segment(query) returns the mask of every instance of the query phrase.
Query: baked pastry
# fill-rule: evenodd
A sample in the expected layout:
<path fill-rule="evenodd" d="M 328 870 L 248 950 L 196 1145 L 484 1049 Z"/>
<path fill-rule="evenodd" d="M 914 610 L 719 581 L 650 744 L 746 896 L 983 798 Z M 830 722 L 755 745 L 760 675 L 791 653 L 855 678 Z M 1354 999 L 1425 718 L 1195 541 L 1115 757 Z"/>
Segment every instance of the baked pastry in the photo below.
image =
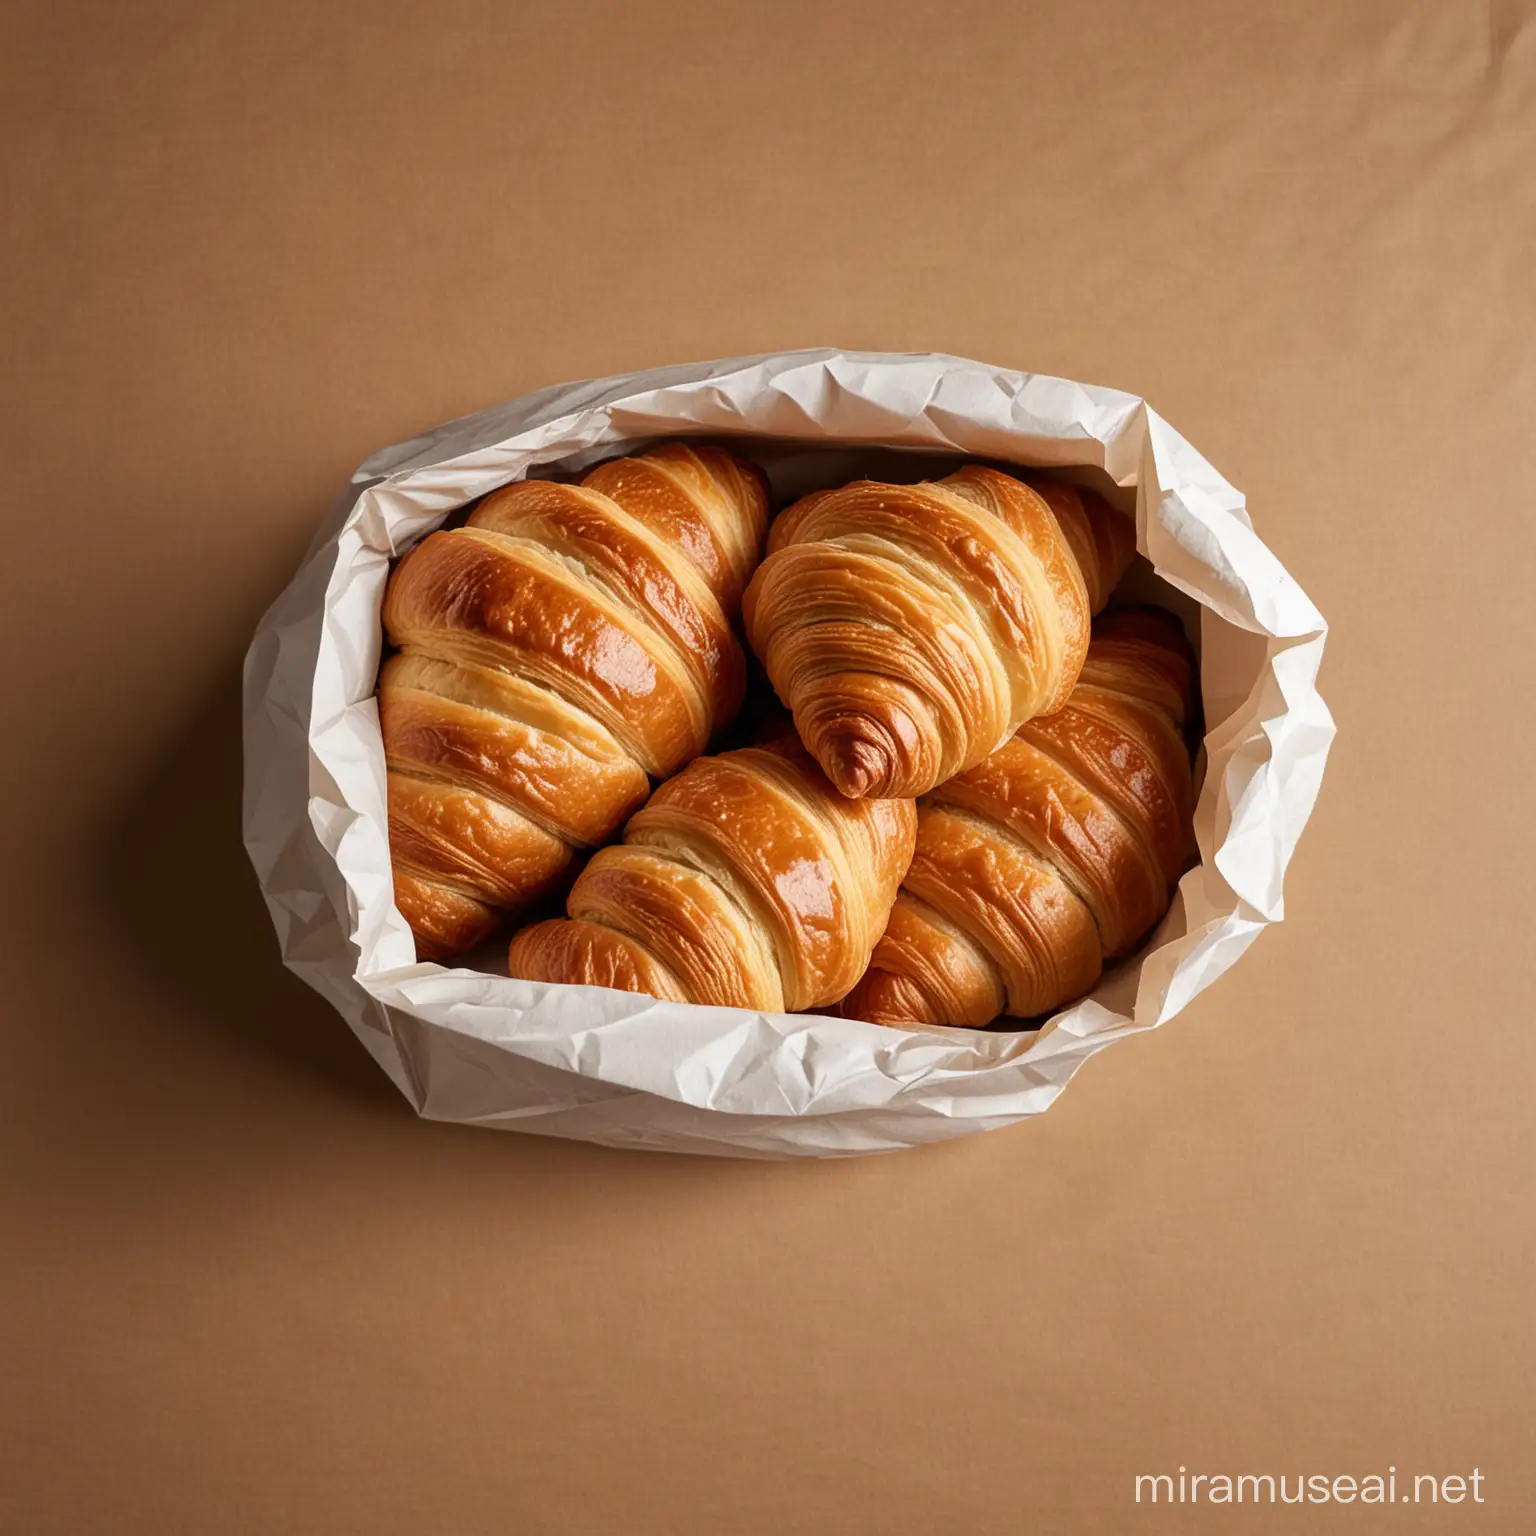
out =
<path fill-rule="evenodd" d="M 419 959 L 446 959 L 489 935 L 502 913 L 549 891 L 577 849 L 611 837 L 649 793 L 650 779 L 670 776 L 697 754 L 740 705 L 746 659 L 730 628 L 768 520 L 766 486 L 759 470 L 719 449 L 669 442 L 636 456 L 598 465 L 577 484 L 527 479 L 485 497 L 461 528 L 432 533 L 399 563 L 386 590 L 382 615 L 388 640 L 400 649 L 382 668 L 377 697 L 388 770 L 389 828 L 396 902 L 415 934 Z"/>
<path fill-rule="evenodd" d="M 807 746 L 836 786 L 847 796 L 918 796 L 988 757 L 1030 718 L 1061 708 L 1076 681 L 1088 646 L 1090 616 L 1101 608 L 1135 554 L 1133 524 L 1091 491 L 1042 479 L 1025 480 L 982 466 L 967 466 L 939 481 L 902 486 L 863 481 L 805 497 L 780 515 L 770 531 L 768 556 L 751 580 L 743 606 L 748 638 Z"/>
<path fill-rule="evenodd" d="M 536 923 L 513 935 L 509 955 L 510 975 L 530 980 L 606 986 L 675 1001 L 777 1011 L 820 1009 L 842 997 L 860 976 L 885 925 L 913 848 L 917 813 L 911 800 L 841 797 L 793 736 L 699 760 L 661 786 L 625 829 L 623 843 L 596 852 L 577 879 L 566 902 L 569 918 Z"/>
<path fill-rule="evenodd" d="M 1003 1013 L 1025 1018 L 1045 1013 L 1093 988 L 1105 960 L 1131 952 L 1164 913 L 1191 851 L 1192 775 L 1183 729 L 1191 709 L 1192 659 L 1180 626 L 1160 609 L 1119 611 L 1100 620 L 1077 686 L 1064 709 L 1032 721 L 987 761 L 944 784 L 920 805 L 917 850 L 869 970 L 842 1005 L 844 1015 L 890 1025 L 986 1026 Z"/>

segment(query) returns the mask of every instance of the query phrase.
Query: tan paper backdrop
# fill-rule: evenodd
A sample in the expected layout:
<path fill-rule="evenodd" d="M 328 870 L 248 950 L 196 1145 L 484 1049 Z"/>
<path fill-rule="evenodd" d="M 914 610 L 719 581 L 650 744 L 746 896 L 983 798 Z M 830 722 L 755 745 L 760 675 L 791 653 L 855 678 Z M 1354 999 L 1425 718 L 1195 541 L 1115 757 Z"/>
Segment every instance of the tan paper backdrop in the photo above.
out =
<path fill-rule="evenodd" d="M 1536 232 L 1536 7 L 1509 3 L 910 5 L 96 3 L 60 0 L 0 20 L 4 207 L 4 1045 L 0 1084 L 0 1525 L 21 1532 L 846 1533 L 1532 1529 L 1534 1045 L 1516 957 L 1531 941 Z M 284 972 L 238 841 L 237 669 L 249 633 L 357 460 L 423 427 L 554 381 L 670 361 L 826 344 L 959 353 L 1142 393 L 1247 493 L 1258 527 L 1335 625 L 1323 685 L 1341 730 L 1323 797 L 1289 879 L 1290 919 L 1170 1027 L 1094 1060 L 1046 1119 L 1016 1131 L 878 1161 L 762 1167 L 638 1155 L 419 1124 L 325 1005 Z M 1198 1472 L 1482 1474 L 1482 1506 L 1151 1511 L 1133 1503 L 1136 1474 Z"/>

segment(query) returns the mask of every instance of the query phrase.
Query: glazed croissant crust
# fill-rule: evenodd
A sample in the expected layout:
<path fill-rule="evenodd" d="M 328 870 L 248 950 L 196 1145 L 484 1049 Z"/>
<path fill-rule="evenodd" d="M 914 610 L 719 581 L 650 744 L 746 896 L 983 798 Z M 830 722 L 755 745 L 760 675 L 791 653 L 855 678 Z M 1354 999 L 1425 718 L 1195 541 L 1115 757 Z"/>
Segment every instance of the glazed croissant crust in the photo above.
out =
<path fill-rule="evenodd" d="M 1135 554 L 1133 524 L 1090 491 L 1043 480 L 1031 483 L 986 467 L 968 466 L 936 482 L 900 486 L 864 481 L 807 496 L 778 517 L 770 533 L 768 555 L 745 592 L 744 613 L 749 640 L 812 754 L 841 791 L 850 796 L 918 796 L 988 757 L 1028 719 L 1060 708 L 1076 682 L 1087 650 L 1090 616 L 1100 608 Z"/>
<path fill-rule="evenodd" d="M 841 796 L 792 737 L 701 759 L 661 786 L 625 829 L 622 845 L 600 849 L 577 878 L 567 901 L 568 918 L 537 923 L 513 935 L 509 955 L 510 975 L 530 980 L 597 985 L 650 994 L 660 999 L 779 1012 L 822 1008 L 843 996 L 862 973 L 885 924 L 914 845 L 916 814 L 912 801 Z"/>
<path fill-rule="evenodd" d="M 1120 611 L 1100 621 L 1077 687 L 1062 710 L 1027 723 L 1013 739 L 978 766 L 946 783 L 920 806 L 916 853 L 868 971 L 842 1005 L 844 1015 L 890 1025 L 987 1025 L 1003 1013 L 1026 1018 L 1045 1013 L 1093 988 L 1105 960 L 1132 951 L 1163 914 L 1190 852 L 1193 781 L 1182 730 L 1191 706 L 1192 665 L 1183 633 L 1171 616 L 1151 609 Z"/>
<path fill-rule="evenodd" d="M 638 456 L 598 465 L 577 485 L 532 479 L 509 485 L 483 500 L 460 529 L 432 533 L 400 562 L 386 590 L 383 613 L 387 639 L 400 650 L 382 669 L 377 696 L 388 771 L 389 828 L 396 902 L 415 934 L 419 959 L 443 959 L 485 938 L 506 910 L 546 892 L 579 848 L 606 841 L 647 797 L 650 779 L 676 773 L 738 709 L 746 660 L 729 627 L 761 544 L 767 517 L 766 487 L 758 470 L 721 450 L 669 442 Z"/>

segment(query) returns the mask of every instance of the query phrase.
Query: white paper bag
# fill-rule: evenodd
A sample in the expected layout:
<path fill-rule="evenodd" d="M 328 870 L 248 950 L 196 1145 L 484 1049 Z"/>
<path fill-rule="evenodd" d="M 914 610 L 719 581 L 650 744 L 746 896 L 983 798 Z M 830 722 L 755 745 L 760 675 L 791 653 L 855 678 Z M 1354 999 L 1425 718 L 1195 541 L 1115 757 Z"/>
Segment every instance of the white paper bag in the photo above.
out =
<path fill-rule="evenodd" d="M 896 1149 L 1009 1124 L 1044 1111 L 1085 1059 L 1108 1044 L 1166 1021 L 1237 960 L 1263 926 L 1282 917 L 1282 875 L 1317 794 L 1334 724 L 1314 685 L 1327 630 L 1320 614 L 1253 531 L 1241 496 L 1138 397 L 1048 377 L 1024 375 L 953 357 L 810 351 L 675 367 L 547 389 L 385 450 L 360 467 L 293 580 L 262 620 L 246 660 L 244 836 L 290 967 L 331 1001 L 422 1116 L 635 1147 L 736 1156 L 840 1155 Z M 374 693 L 381 649 L 380 604 L 391 560 L 467 502 L 531 472 L 571 469 L 674 435 L 744 434 L 769 467 L 777 498 L 854 477 L 877 445 L 1079 470 L 1136 517 L 1139 549 L 1163 581 L 1195 603 L 1207 732 L 1196 826 L 1201 862 L 1184 876 L 1172 910 L 1141 955 L 1108 969 L 1098 989 L 1033 1033 L 904 1032 L 854 1021 L 672 1004 L 600 988 L 552 986 L 414 960 L 413 938 L 392 901 L 383 758 Z"/>

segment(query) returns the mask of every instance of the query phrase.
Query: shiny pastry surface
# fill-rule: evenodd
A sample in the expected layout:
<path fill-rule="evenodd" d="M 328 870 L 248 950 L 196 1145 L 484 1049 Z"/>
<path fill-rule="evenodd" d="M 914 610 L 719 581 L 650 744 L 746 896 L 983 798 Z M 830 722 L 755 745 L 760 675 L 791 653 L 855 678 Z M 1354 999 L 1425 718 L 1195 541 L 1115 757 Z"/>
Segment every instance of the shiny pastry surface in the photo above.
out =
<path fill-rule="evenodd" d="M 769 553 L 748 587 L 743 606 L 749 640 L 812 755 L 846 795 L 917 796 L 975 765 L 1010 738 L 1027 719 L 1062 708 L 1084 664 L 1091 616 L 1105 601 L 1135 554 L 1133 524 L 1089 490 L 969 465 L 939 481 L 904 486 L 863 481 L 806 496 L 781 515 L 770 530 Z"/>
<path fill-rule="evenodd" d="M 514 935 L 509 951 L 509 972 L 524 979 L 608 986 L 674 1000 L 780 1012 L 821 1008 L 844 996 L 866 967 L 914 850 L 916 807 L 908 800 L 842 797 L 795 739 L 784 736 L 770 744 L 698 759 L 660 787 L 625 829 L 622 845 L 601 849 L 578 877 L 567 901 L 568 918 L 534 924 Z"/>
<path fill-rule="evenodd" d="M 1131 952 L 1163 915 L 1190 853 L 1193 783 L 1183 731 L 1191 706 L 1193 670 L 1187 643 L 1175 620 L 1158 610 L 1124 610 L 1100 620 L 1077 686 L 1061 711 L 1030 721 L 1008 743 L 978 766 L 947 782 L 920 803 L 915 855 L 868 971 L 841 1006 L 845 1015 L 891 1025 L 986 1026 L 1001 1015 L 1035 1017 L 1091 990 L 1108 960 Z"/>
<path fill-rule="evenodd" d="M 377 697 L 388 772 L 389 829 L 397 904 L 413 929 L 420 959 L 446 959 L 487 937 L 503 914 L 547 893 L 579 848 L 602 844 L 644 802 L 652 779 L 673 774 L 698 753 L 740 705 L 746 662 L 729 626 L 760 547 L 767 518 L 766 485 L 756 468 L 717 448 L 667 442 L 638 456 L 597 466 L 578 484 L 532 480 L 513 483 L 485 498 L 460 528 L 434 532 L 402 559 L 390 579 L 382 611 L 387 640 L 399 650 L 382 669 Z"/>

